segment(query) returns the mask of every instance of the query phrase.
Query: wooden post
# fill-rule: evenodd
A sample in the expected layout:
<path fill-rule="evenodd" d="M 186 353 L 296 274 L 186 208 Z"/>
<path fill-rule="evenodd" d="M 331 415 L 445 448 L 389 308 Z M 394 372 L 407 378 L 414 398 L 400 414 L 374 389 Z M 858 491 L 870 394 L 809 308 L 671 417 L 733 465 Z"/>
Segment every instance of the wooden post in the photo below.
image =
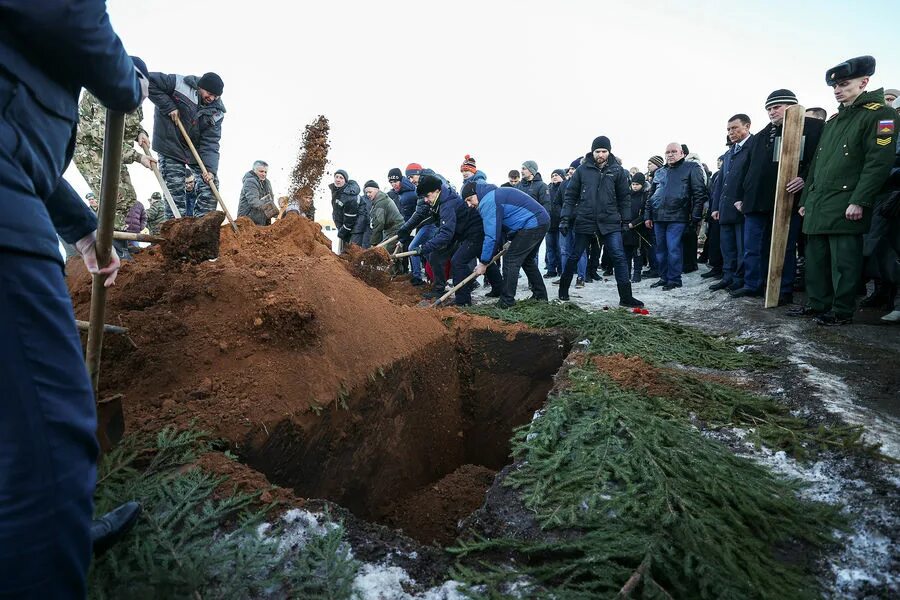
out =
<path fill-rule="evenodd" d="M 152 170 L 158 181 L 163 195 L 175 218 L 182 218 L 179 210 L 175 204 L 170 192 L 162 176 L 157 163 L 155 161 L 152 165 Z M 149 148 L 144 144 L 142 148 L 145 154 L 150 158 L 154 158 Z"/>
<path fill-rule="evenodd" d="M 107 110 L 101 178 L 101 194 L 98 210 L 98 222 L 96 246 L 96 256 L 99 269 L 105 267 L 111 262 L 114 221 L 122 157 L 125 117 L 125 113 L 111 110 Z M 105 321 L 106 275 L 93 274 L 90 314 L 90 325 L 87 342 L 86 361 L 94 392 L 97 399 L 101 353 Z"/>
<path fill-rule="evenodd" d="M 805 107 L 798 105 L 787 107 L 783 122 L 776 189 L 769 257 L 769 265 L 765 301 L 765 308 L 777 307 L 781 291 L 781 280 L 794 201 L 794 195 L 786 191 L 787 184 L 798 175 L 804 123 Z"/>
<path fill-rule="evenodd" d="M 180 117 L 176 117 L 175 122 L 182 134 L 192 154 L 200 167 L 203 174 L 206 175 L 208 172 L 189 136 L 182 123 Z M 208 185 L 216 198 L 233 230 L 236 234 L 238 230 L 231 215 L 218 191 L 215 182 L 211 179 Z"/>

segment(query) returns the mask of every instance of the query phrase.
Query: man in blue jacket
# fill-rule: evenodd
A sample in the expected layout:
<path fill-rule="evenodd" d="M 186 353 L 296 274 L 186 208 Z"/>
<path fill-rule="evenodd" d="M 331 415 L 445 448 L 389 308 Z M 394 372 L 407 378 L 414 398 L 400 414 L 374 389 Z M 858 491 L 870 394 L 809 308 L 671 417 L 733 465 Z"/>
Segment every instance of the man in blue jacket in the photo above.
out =
<path fill-rule="evenodd" d="M 95 399 L 85 365 L 58 247 L 57 233 L 80 252 L 89 271 L 106 275 L 106 286 L 113 285 L 119 264 L 114 252 L 110 266 L 98 270 L 95 248 L 96 216 L 61 176 L 73 156 L 79 91 L 84 86 L 109 108 L 126 113 L 135 109 L 146 94 L 146 81 L 124 49 L 110 25 L 103 0 L 66 1 L 46 0 L 39 2 L 3 2 L 0 9 L 0 227 L 0 380 L 4 381 L 0 409 L 0 598 L 84 598 L 91 551 L 90 531 L 97 458 Z"/>
<path fill-rule="evenodd" d="M 480 213 L 483 230 L 483 240 L 478 255 L 478 264 L 473 271 L 479 275 L 487 273 L 489 278 L 492 265 L 488 266 L 493 256 L 499 251 L 502 239 L 509 239 L 511 243 L 504 257 L 502 288 L 498 305 L 506 309 L 514 305 L 520 267 L 524 270 L 532 290 L 532 299 L 547 301 L 548 297 L 540 270 L 535 259 L 541 244 L 550 226 L 550 217 L 545 208 L 525 192 L 513 187 L 501 188 L 485 183 L 472 181 L 465 184 L 461 191 L 467 205 Z"/>
<path fill-rule="evenodd" d="M 560 300 L 567 301 L 570 284 L 577 267 L 578 258 L 596 236 L 602 236 L 604 245 L 611 256 L 621 305 L 629 307 L 640 307 L 644 304 L 633 297 L 629 269 L 624 248 L 622 234 L 631 220 L 630 175 L 618 163 L 611 151 L 611 141 L 605 136 L 599 136 L 592 141 L 591 149 L 573 175 L 566 189 L 560 224 L 560 235 L 566 235 L 570 229 L 575 230 L 575 246 L 565 265 L 558 294 Z"/>
<path fill-rule="evenodd" d="M 435 235 L 416 249 L 420 254 L 428 257 L 434 277 L 432 290 L 423 294 L 424 298 L 437 299 L 445 293 L 446 281 L 444 266 L 448 258 L 451 263 L 451 270 L 454 282 L 460 282 L 471 273 L 470 266 L 477 255 L 481 239 L 481 225 L 478 213 L 469 209 L 457 193 L 435 176 L 426 174 L 421 179 L 417 189 L 417 194 L 422 197 L 435 216 L 438 226 Z M 458 305 L 471 305 L 471 291 L 474 286 L 471 282 L 456 292 L 455 301 Z"/>
<path fill-rule="evenodd" d="M 159 154 L 159 168 L 173 199 L 181 214 L 185 214 L 184 181 L 184 165 L 190 167 L 198 179 L 197 199 L 194 209 L 194 216 L 199 217 L 216 209 L 216 201 L 209 186 L 211 181 L 218 185 L 217 178 L 222 121 L 224 117 L 225 108 L 221 101 L 224 85 L 222 79 L 215 73 L 207 73 L 200 77 L 152 72 L 150 76 L 149 98 L 155 106 L 152 147 Z M 201 170 L 175 122 L 180 119 L 208 172 L 204 177 Z M 173 218 L 167 204 L 166 213 L 168 218 Z"/>
<path fill-rule="evenodd" d="M 716 180 L 712 193 L 710 204 L 711 217 L 720 224 L 720 244 L 723 257 L 723 276 L 720 281 L 710 286 L 709 290 L 716 291 L 726 289 L 733 291 L 743 288 L 744 279 L 743 256 L 743 231 L 744 217 L 737 205 L 742 176 L 749 153 L 752 136 L 750 132 L 751 120 L 746 114 L 737 114 L 727 122 L 727 135 L 732 145 L 723 157 L 721 174 Z"/>

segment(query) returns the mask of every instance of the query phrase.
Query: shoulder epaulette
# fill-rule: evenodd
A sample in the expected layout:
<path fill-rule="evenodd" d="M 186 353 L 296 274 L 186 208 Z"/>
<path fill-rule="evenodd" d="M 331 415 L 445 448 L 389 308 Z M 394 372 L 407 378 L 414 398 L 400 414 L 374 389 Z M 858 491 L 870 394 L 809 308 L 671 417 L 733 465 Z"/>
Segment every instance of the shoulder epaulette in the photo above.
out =
<path fill-rule="evenodd" d="M 864 105 L 862 106 L 865 108 L 874 111 L 879 109 L 883 107 L 885 105 L 884 104 L 877 102 L 872 102 Z"/>

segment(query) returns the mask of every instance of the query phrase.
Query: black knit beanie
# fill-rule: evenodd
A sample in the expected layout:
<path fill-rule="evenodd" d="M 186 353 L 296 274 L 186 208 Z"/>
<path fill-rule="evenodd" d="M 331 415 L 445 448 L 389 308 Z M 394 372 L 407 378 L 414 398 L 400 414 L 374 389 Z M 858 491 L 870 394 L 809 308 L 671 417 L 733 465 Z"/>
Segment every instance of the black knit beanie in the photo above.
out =
<path fill-rule="evenodd" d="M 424 196 L 434 191 L 442 189 L 442 182 L 438 177 L 431 175 L 425 175 L 420 181 L 416 189 L 418 197 Z"/>
<path fill-rule="evenodd" d="M 598 149 L 605 149 L 611 152 L 611 144 L 609 138 L 605 136 L 597 136 L 593 141 L 591 147 L 591 152 L 592 152 Z"/>
<path fill-rule="evenodd" d="M 222 96 L 224 85 L 223 81 L 219 75 L 213 72 L 208 72 L 201 77 L 198 82 L 199 87 L 216 96 Z"/>

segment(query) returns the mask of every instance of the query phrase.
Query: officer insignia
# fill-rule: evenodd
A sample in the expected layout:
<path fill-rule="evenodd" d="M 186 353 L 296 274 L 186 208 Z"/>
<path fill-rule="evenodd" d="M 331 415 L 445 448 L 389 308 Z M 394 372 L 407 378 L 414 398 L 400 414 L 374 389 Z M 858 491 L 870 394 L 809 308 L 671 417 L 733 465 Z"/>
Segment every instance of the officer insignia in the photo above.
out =
<path fill-rule="evenodd" d="M 879 121 L 877 128 L 877 135 L 888 135 L 894 132 L 895 125 L 892 119 Z"/>
<path fill-rule="evenodd" d="M 880 109 L 883 105 L 883 104 L 876 102 L 871 102 L 873 103 L 868 103 L 864 105 L 864 109 L 865 108 L 872 111 Z"/>
<path fill-rule="evenodd" d="M 880 146 L 885 146 L 889 145 L 892 141 L 892 137 L 888 137 L 886 138 L 880 138 L 876 139 L 876 144 Z"/>

